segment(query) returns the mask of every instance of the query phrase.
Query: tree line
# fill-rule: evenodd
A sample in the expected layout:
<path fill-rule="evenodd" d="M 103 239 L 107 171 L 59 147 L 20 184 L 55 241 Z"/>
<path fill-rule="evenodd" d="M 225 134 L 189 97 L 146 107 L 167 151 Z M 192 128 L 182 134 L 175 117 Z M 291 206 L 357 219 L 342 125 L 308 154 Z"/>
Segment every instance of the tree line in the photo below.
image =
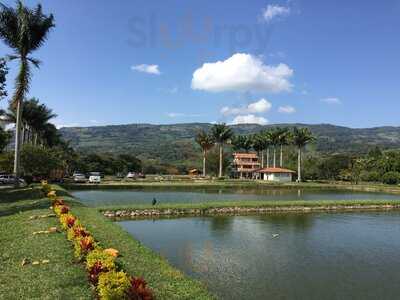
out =
<path fill-rule="evenodd" d="M 248 152 L 252 150 L 256 151 L 261 159 L 261 167 L 264 168 L 264 161 L 266 161 L 266 166 L 270 168 L 270 162 L 273 168 L 277 168 L 277 153 L 279 150 L 279 167 L 283 167 L 284 161 L 283 151 L 285 146 L 294 145 L 297 150 L 297 171 L 298 181 L 302 180 L 301 172 L 302 168 L 302 152 L 306 145 L 316 139 L 308 128 L 303 128 L 293 127 L 293 129 L 277 127 L 265 130 L 252 135 L 235 135 L 230 127 L 223 123 L 213 125 L 208 133 L 202 130 L 197 133 L 195 140 L 202 150 L 203 162 L 203 176 L 206 176 L 206 164 L 208 151 L 216 145 L 219 153 L 219 161 L 218 176 L 223 177 L 223 153 L 225 145 L 231 145 L 235 151 L 243 151 Z M 272 158 L 270 155 L 272 150 Z"/>

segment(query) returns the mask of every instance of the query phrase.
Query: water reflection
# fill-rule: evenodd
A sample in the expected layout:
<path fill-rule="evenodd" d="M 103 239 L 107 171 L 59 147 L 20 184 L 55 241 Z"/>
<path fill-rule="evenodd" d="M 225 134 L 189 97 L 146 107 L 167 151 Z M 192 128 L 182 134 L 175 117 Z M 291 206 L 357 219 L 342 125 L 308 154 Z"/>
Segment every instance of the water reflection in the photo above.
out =
<path fill-rule="evenodd" d="M 122 226 L 149 247 L 165 255 L 171 263 L 188 274 L 202 281 L 222 299 L 301 299 L 396 299 L 398 295 L 398 266 L 400 262 L 400 212 L 384 213 L 300 214 L 278 214 L 263 216 L 212 217 L 149 220 L 120 222 Z"/>

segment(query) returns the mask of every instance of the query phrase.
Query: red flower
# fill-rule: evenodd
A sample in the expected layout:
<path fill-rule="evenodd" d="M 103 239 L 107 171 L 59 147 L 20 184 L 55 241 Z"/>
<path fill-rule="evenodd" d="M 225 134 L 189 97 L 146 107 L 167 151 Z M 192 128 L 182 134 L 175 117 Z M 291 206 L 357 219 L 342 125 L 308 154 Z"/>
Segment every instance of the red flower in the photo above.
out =
<path fill-rule="evenodd" d="M 52 202 L 52 206 L 55 207 L 60 205 L 64 205 L 65 204 L 63 199 L 61 198 L 60 198 L 56 199 L 56 200 Z"/>

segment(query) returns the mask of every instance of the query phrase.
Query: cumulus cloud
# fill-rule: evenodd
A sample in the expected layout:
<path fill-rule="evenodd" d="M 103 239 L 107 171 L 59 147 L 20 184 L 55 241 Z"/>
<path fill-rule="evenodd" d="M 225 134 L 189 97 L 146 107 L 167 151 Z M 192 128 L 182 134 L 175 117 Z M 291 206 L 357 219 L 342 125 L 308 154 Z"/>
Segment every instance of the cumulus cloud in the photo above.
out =
<path fill-rule="evenodd" d="M 271 109 L 272 105 L 269 101 L 263 98 L 255 102 L 251 103 L 246 106 L 238 107 L 232 107 L 226 106 L 221 109 L 221 114 L 226 115 L 224 116 L 233 115 L 246 114 L 263 113 L 268 111 Z"/>
<path fill-rule="evenodd" d="M 139 64 L 141 65 L 132 66 L 131 69 L 135 71 L 142 72 L 155 75 L 160 75 L 161 73 L 159 70 L 159 66 L 157 65 Z"/>
<path fill-rule="evenodd" d="M 219 61 L 212 63 L 206 63 L 194 72 L 191 85 L 192 89 L 212 92 L 233 91 L 256 91 L 277 93 L 291 90 L 292 86 L 289 80 L 293 74 L 293 70 L 285 64 L 281 63 L 275 66 L 264 64 L 260 58 L 247 53 L 237 53 L 224 61 Z"/>
<path fill-rule="evenodd" d="M 266 22 L 269 22 L 278 17 L 281 17 L 286 16 L 290 14 L 290 8 L 288 7 L 277 5 L 268 5 L 263 11 L 263 17 Z"/>
<path fill-rule="evenodd" d="M 287 114 L 291 114 L 296 112 L 296 110 L 293 106 L 287 105 L 285 106 L 281 106 L 278 108 L 278 112 L 281 113 Z"/>
<path fill-rule="evenodd" d="M 249 114 L 247 115 L 239 115 L 234 118 L 230 123 L 231 125 L 242 124 L 255 124 L 264 125 L 268 123 L 268 121 L 266 118 L 254 115 L 255 114 Z"/>
<path fill-rule="evenodd" d="M 326 103 L 329 104 L 341 104 L 341 100 L 339 98 L 335 97 L 327 97 L 329 98 L 325 98 L 321 99 L 321 101 Z"/>

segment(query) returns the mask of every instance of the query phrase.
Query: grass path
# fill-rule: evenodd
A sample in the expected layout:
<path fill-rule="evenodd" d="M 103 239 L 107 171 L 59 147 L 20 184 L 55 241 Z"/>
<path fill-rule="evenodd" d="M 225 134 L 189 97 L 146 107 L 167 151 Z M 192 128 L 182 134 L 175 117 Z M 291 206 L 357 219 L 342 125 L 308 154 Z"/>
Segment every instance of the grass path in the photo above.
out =
<path fill-rule="evenodd" d="M 48 199 L 40 199 L 12 201 L 8 198 L 1 197 L 0 202 L 0 299 L 92 299 L 92 293 L 86 278 L 86 273 L 82 265 L 73 262 L 73 254 L 70 244 L 62 233 L 41 234 L 33 235 L 34 231 L 46 230 L 50 227 L 59 225 L 58 220 L 54 217 L 29 220 L 30 216 L 48 214 L 50 213 Z M 21 264 L 24 258 L 28 258 L 31 262 L 36 261 L 49 260 L 49 263 L 36 265 L 29 264 L 24 266 Z M 29 192 L 20 193 L 23 197 L 28 196 Z M 35 191 L 31 197 L 38 196 Z"/>

